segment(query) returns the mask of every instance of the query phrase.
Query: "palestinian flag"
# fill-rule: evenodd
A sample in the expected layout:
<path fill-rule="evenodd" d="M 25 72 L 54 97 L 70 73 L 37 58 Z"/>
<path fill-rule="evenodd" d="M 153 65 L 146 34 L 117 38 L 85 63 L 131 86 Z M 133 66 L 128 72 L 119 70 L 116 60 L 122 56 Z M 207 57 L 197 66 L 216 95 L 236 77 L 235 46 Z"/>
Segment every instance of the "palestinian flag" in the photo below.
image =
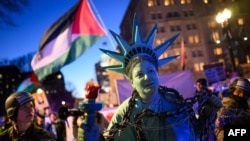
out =
<path fill-rule="evenodd" d="M 52 25 L 45 33 L 42 38 L 39 46 L 39 50 L 34 56 L 31 63 L 33 70 L 38 77 L 39 81 L 43 80 L 47 76 L 58 71 L 64 66 L 72 62 L 79 57 L 96 42 L 102 37 L 106 35 L 106 31 L 104 29 L 99 23 L 91 9 L 90 4 L 89 6 L 88 0 L 81 0 L 71 9 L 67 12 Z"/>
<path fill-rule="evenodd" d="M 41 85 L 36 76 L 34 73 L 35 72 L 32 72 L 30 77 L 29 77 L 23 81 L 22 82 L 18 87 L 16 91 L 26 91 L 32 93 L 35 91 L 37 91 L 35 90 L 41 86 Z"/>

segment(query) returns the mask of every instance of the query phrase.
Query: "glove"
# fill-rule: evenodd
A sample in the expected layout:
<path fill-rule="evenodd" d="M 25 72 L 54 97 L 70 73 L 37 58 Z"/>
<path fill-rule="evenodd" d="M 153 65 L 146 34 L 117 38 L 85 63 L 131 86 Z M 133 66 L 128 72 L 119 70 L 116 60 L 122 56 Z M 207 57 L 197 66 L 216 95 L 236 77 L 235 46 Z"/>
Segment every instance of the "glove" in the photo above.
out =
<path fill-rule="evenodd" d="M 99 127 L 95 124 L 90 127 L 83 123 L 80 126 L 79 130 L 78 128 L 78 141 L 98 141 L 99 139 L 100 134 Z"/>

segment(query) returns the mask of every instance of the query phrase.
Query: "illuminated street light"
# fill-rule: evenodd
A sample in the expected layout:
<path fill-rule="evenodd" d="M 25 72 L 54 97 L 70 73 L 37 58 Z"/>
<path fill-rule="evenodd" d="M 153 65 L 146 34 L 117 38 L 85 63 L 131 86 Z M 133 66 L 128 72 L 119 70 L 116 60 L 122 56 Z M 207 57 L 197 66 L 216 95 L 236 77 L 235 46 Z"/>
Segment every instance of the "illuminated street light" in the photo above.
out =
<path fill-rule="evenodd" d="M 234 60 L 233 49 L 232 47 L 233 43 L 232 36 L 230 28 L 229 20 L 231 17 L 231 11 L 227 9 L 222 10 L 224 11 L 218 13 L 216 17 L 217 24 L 218 23 L 220 23 L 222 27 L 223 35 L 226 35 L 227 38 L 226 38 L 229 44 L 229 51 L 230 59 L 232 64 L 233 72 L 237 71 L 236 70 L 235 62 Z"/>
<path fill-rule="evenodd" d="M 216 17 L 216 21 L 219 23 L 223 23 L 222 24 L 225 22 L 227 22 L 227 20 L 231 18 L 231 11 L 227 9 L 224 9 L 223 12 L 219 12 Z"/>

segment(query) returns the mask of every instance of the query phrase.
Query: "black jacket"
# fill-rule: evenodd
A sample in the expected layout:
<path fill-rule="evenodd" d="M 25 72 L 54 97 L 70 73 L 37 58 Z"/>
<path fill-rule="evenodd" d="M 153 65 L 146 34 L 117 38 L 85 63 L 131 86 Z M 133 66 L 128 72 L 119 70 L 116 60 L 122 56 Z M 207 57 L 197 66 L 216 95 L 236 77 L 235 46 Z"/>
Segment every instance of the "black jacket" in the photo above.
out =
<path fill-rule="evenodd" d="M 44 129 L 37 126 L 33 124 L 27 129 L 27 130 L 24 134 L 20 134 L 15 131 L 13 127 L 11 127 L 0 134 L 0 141 L 56 141 L 54 136 L 50 133 Z"/>

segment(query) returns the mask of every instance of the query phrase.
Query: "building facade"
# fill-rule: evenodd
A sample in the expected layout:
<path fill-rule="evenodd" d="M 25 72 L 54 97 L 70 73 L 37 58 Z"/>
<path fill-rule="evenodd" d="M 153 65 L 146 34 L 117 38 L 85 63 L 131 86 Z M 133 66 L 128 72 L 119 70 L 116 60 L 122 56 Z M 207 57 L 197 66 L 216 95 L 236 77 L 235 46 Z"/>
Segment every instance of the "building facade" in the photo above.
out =
<path fill-rule="evenodd" d="M 248 0 L 131 0 L 120 26 L 121 32 L 121 36 L 124 37 L 127 41 L 131 41 L 132 21 L 136 12 L 141 28 L 142 34 L 145 38 L 155 23 L 158 23 L 158 31 L 156 39 L 155 46 L 160 44 L 175 34 L 180 33 L 179 37 L 163 56 L 181 55 L 181 43 L 184 42 L 185 60 L 185 69 L 192 70 L 194 79 L 197 79 L 201 77 L 205 77 L 203 71 L 203 66 L 209 64 L 220 62 L 223 62 L 226 71 L 230 72 L 237 71 L 241 64 L 250 64 L 250 42 L 247 38 L 250 33 L 249 25 L 250 23 L 250 10 L 247 6 Z M 162 74 L 169 73 L 182 70 L 181 63 L 181 56 L 179 59 L 168 64 L 159 69 L 161 75 Z M 222 23 L 217 23 L 215 16 L 225 8 L 229 9 L 232 14 L 226 27 L 221 27 Z M 232 65 L 235 64 L 237 70 L 233 70 Z M 226 28 L 230 28 L 230 31 L 227 31 Z M 229 34 L 231 38 L 226 38 Z"/>

